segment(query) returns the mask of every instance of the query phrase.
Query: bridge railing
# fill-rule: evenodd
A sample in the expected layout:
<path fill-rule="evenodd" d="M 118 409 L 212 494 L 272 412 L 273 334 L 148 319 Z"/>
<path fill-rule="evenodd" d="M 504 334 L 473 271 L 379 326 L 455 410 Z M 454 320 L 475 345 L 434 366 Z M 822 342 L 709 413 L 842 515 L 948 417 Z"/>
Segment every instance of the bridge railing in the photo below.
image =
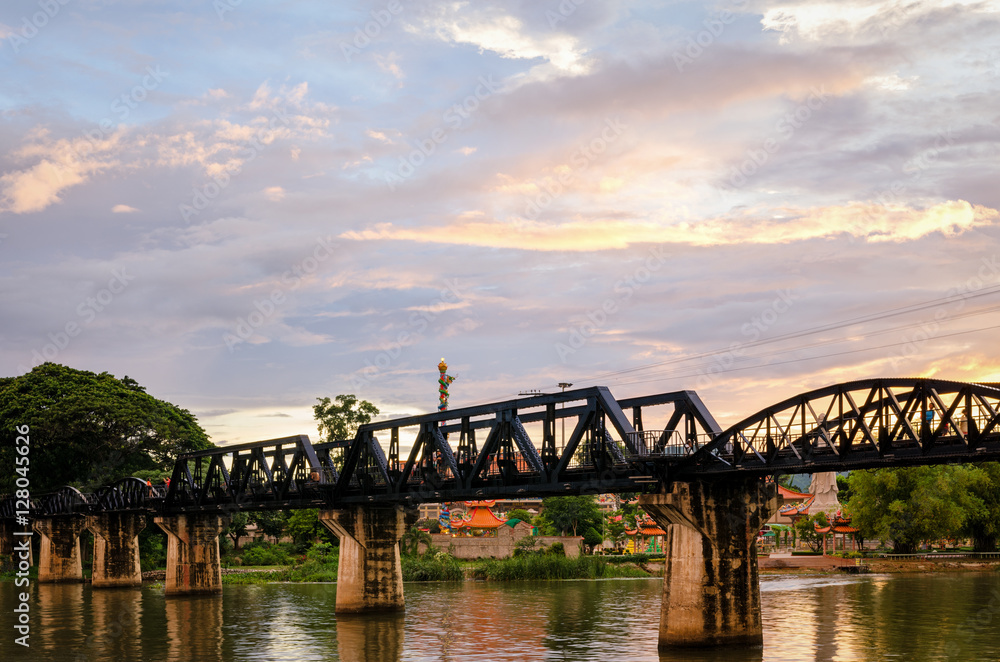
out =
<path fill-rule="evenodd" d="M 631 458 L 664 458 L 689 456 L 712 441 L 713 437 L 707 434 L 701 434 L 693 436 L 686 436 L 679 430 L 645 430 L 628 433 L 629 439 L 633 448 L 639 452 L 629 454 Z"/>

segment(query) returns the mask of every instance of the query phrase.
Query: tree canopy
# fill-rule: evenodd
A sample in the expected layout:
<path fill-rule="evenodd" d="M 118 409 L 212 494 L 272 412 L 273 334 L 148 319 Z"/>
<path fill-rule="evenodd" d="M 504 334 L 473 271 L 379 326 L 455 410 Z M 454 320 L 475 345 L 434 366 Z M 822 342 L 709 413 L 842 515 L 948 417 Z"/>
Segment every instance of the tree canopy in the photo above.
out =
<path fill-rule="evenodd" d="M 326 442 L 353 439 L 359 427 L 371 421 L 372 417 L 378 415 L 379 411 L 375 405 L 365 400 L 358 401 L 357 397 L 352 394 L 339 394 L 332 402 L 329 397 L 317 398 L 318 404 L 313 406 L 314 416 L 317 421 L 321 441 Z"/>
<path fill-rule="evenodd" d="M 1000 472 L 972 465 L 942 465 L 859 471 L 852 472 L 849 478 L 850 497 L 844 507 L 853 515 L 852 525 L 859 527 L 862 537 L 893 540 L 894 551 L 912 554 L 921 543 L 947 538 L 976 537 L 971 528 L 976 529 L 983 545 L 995 544 L 997 532 L 995 516 L 1000 505 L 1000 482 L 995 482 L 991 475 L 1000 478 Z"/>
<path fill-rule="evenodd" d="M 0 447 L 0 461 L 4 467 L 13 467 L 15 426 L 30 426 L 30 467 L 33 492 L 40 493 L 69 484 L 88 490 L 132 475 L 137 471 L 168 470 L 178 453 L 211 448 L 213 444 L 190 412 L 147 394 L 144 388 L 127 376 L 119 379 L 106 372 L 96 374 L 53 363 L 45 363 L 18 377 L 0 378 L 0 427 L 4 442 Z M 0 493 L 11 492 L 15 476 L 8 471 L 0 476 Z"/>
<path fill-rule="evenodd" d="M 524 509 L 520 508 L 516 508 L 507 513 L 507 519 L 518 519 L 525 522 L 530 524 L 533 518 L 531 514 Z"/>
<path fill-rule="evenodd" d="M 602 517 L 601 512 L 593 496 L 567 496 L 565 497 L 548 497 L 543 500 L 543 511 L 541 516 L 544 522 L 556 532 L 561 533 L 571 532 L 574 537 L 590 528 L 601 529 L 602 523 Z"/>

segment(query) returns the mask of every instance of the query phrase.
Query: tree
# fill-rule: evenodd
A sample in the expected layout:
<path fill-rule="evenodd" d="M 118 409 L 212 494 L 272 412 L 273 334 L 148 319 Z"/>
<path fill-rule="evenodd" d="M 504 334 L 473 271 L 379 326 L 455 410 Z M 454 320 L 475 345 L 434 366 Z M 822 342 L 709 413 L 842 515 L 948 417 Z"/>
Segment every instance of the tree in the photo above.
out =
<path fill-rule="evenodd" d="M 510 511 L 507 515 L 507 519 L 518 519 L 527 523 L 531 524 L 532 519 L 532 515 L 525 510 L 520 508 L 518 508 Z"/>
<path fill-rule="evenodd" d="M 354 438 L 359 427 L 370 422 L 373 416 L 378 415 L 379 411 L 375 405 L 365 400 L 358 401 L 354 394 L 339 394 L 332 403 L 329 397 L 317 398 L 318 404 L 313 406 L 314 416 L 317 421 L 321 441 L 326 442 L 345 440 Z"/>
<path fill-rule="evenodd" d="M 1000 538 L 1000 463 L 989 462 L 973 467 L 968 467 L 970 476 L 969 485 L 969 495 L 972 501 L 963 529 L 963 534 L 972 539 L 974 552 L 989 552 L 996 551 L 998 538 Z"/>
<path fill-rule="evenodd" d="M 838 489 L 838 498 L 841 503 L 847 503 L 850 499 L 851 495 L 851 491 L 849 477 L 837 475 L 836 477 L 836 481 Z"/>
<path fill-rule="evenodd" d="M 588 546 L 592 550 L 603 543 L 603 537 L 599 531 L 593 526 L 590 526 L 585 529 L 583 543 Z"/>
<path fill-rule="evenodd" d="M 615 519 L 619 516 L 617 513 L 611 513 L 606 517 L 605 526 L 605 531 L 609 539 L 616 544 L 624 540 L 626 527 L 624 517 L 620 520 Z"/>
<path fill-rule="evenodd" d="M 285 512 L 279 511 L 260 511 L 249 513 L 249 522 L 256 525 L 258 530 L 265 536 L 273 538 L 277 542 L 283 534 L 287 525 L 288 518 Z"/>
<path fill-rule="evenodd" d="M 177 454 L 214 447 L 191 413 L 147 394 L 142 386 L 127 376 L 119 379 L 110 374 L 81 371 L 53 363 L 45 363 L 18 377 L 0 379 L 0 465 L 13 467 L 15 426 L 29 426 L 31 474 L 33 493 L 40 493 L 71 484 L 88 491 L 145 470 L 169 471 Z M 8 470 L 0 475 L 0 493 L 10 492 L 14 486 L 14 473 Z"/>
<path fill-rule="evenodd" d="M 618 511 L 618 513 L 622 515 L 622 521 L 626 528 L 633 530 L 637 528 L 637 520 L 640 519 L 640 510 L 637 501 L 623 501 Z"/>
<path fill-rule="evenodd" d="M 232 514 L 230 518 L 229 525 L 223 533 L 232 539 L 235 552 L 239 550 L 239 538 L 247 536 L 248 534 L 247 526 L 249 522 L 249 514 L 244 511 L 239 511 Z"/>
<path fill-rule="evenodd" d="M 566 497 L 548 497 L 543 500 L 543 511 L 542 516 L 546 522 L 550 524 L 553 529 L 563 534 L 570 530 L 575 537 L 578 531 L 586 531 L 588 527 L 600 528 L 602 515 L 593 496 L 568 496 Z"/>
<path fill-rule="evenodd" d="M 809 545 L 813 552 L 817 552 L 821 551 L 823 547 L 823 534 L 817 533 L 815 529 L 817 525 L 821 527 L 825 527 L 829 525 L 829 521 L 824 513 L 820 512 L 813 515 L 802 517 L 795 521 L 794 526 L 798 539 Z"/>
<path fill-rule="evenodd" d="M 296 509 L 287 520 L 287 532 L 298 546 L 302 546 L 321 541 L 333 542 L 332 534 L 318 519 L 318 509 Z"/>
<path fill-rule="evenodd" d="M 417 525 L 413 525 L 404 534 L 400 542 L 400 549 L 402 554 L 411 556 L 415 556 L 419 554 L 419 548 L 420 544 L 426 545 L 429 554 L 433 548 L 433 540 L 428 532 L 423 530 Z"/>
<path fill-rule="evenodd" d="M 853 471 L 849 477 L 850 499 L 844 506 L 853 516 L 852 524 L 860 529 L 861 535 L 866 538 L 891 539 L 896 553 L 913 553 L 921 543 L 961 535 L 964 529 L 970 512 L 982 507 L 982 502 L 970 490 L 977 478 L 973 467 L 943 465 L 857 471 Z"/>

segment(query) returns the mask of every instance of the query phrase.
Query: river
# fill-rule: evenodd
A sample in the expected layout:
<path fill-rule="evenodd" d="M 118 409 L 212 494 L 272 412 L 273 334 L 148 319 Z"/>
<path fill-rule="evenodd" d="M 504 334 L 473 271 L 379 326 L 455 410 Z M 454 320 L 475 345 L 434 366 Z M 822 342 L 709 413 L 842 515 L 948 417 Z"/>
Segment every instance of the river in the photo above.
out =
<path fill-rule="evenodd" d="M 30 650 L 14 644 L 13 622 L 16 590 L 11 582 L 0 583 L 0 606 L 5 622 L 0 659 L 52 660 L 60 662 L 114 660 L 234 661 L 238 660 L 295 661 L 329 660 L 364 661 L 480 660 L 484 661 L 571 660 L 746 662 L 898 660 L 908 662 L 939 660 L 1000 660 L 1000 573 L 940 573 L 915 575 L 825 576 L 770 576 L 761 578 L 764 649 L 658 653 L 656 644 L 661 590 L 660 579 L 538 582 L 518 584 L 464 583 L 406 584 L 406 614 L 374 617 L 334 617 L 335 584 L 278 584 L 226 587 L 222 596 L 165 599 L 162 585 L 146 585 L 141 589 L 92 590 L 89 585 L 32 585 Z"/>

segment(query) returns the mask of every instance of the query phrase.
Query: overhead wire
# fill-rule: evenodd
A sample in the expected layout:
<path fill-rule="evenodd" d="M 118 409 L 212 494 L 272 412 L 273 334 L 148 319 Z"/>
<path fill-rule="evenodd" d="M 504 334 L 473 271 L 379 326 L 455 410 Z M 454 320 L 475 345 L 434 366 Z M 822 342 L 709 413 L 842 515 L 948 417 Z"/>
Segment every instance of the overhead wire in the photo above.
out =
<path fill-rule="evenodd" d="M 842 328 L 858 324 L 877 321 L 932 308 L 943 303 L 957 300 L 953 294 L 936 299 L 851 318 L 740 344 L 740 349 L 747 349 Z M 666 360 L 614 371 L 603 372 L 593 376 L 576 378 L 578 383 L 602 380 L 619 375 L 633 373 L 668 365 L 687 362 L 710 357 L 730 351 L 730 346 L 681 357 L 676 357 Z M 1000 283 L 975 293 L 962 295 L 961 301 L 1000 293 Z M 865 335 L 875 335 L 908 327 L 905 326 L 872 332 Z M 970 315 L 968 313 L 961 316 L 952 316 L 951 319 L 960 319 Z M 983 314 L 981 311 L 973 314 Z"/>

